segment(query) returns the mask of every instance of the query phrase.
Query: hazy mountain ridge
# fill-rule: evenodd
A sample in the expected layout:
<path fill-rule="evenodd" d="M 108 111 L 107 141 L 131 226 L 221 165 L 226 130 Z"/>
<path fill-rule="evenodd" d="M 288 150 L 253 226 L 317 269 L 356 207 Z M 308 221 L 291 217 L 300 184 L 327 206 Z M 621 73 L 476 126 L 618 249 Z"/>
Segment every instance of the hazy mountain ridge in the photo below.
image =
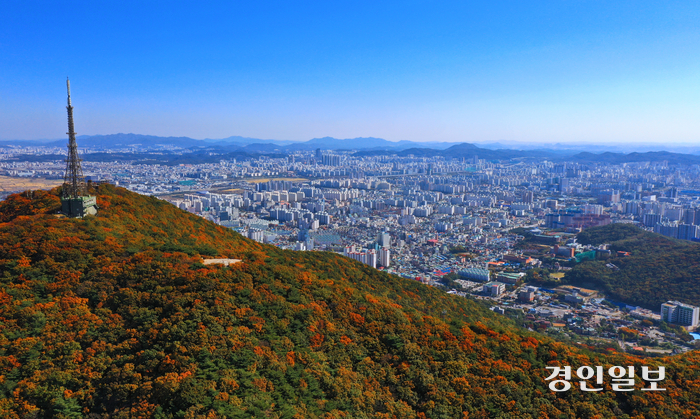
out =
<path fill-rule="evenodd" d="M 360 151 L 354 154 L 358 156 L 385 155 L 393 154 L 404 157 L 411 155 L 418 157 L 430 157 L 441 156 L 445 158 L 476 158 L 488 160 L 507 160 L 525 158 L 534 158 L 539 159 L 544 158 L 557 162 L 570 161 L 584 163 L 603 163 L 614 164 L 638 162 L 659 162 L 666 161 L 671 164 L 683 164 L 687 165 L 700 164 L 700 155 L 675 153 L 664 151 L 635 152 L 629 153 L 604 152 L 599 154 L 588 152 L 575 152 L 571 150 L 548 150 L 544 149 L 524 150 L 500 149 L 493 150 L 479 147 L 475 144 L 461 143 L 442 150 L 427 148 L 412 148 L 398 151 L 372 150 Z"/>
<path fill-rule="evenodd" d="M 560 158 L 560 154 L 545 150 L 504 150 L 502 149 L 494 150 L 482 148 L 474 144 L 466 143 L 460 143 L 443 150 L 428 148 L 411 148 L 398 151 L 372 150 L 358 151 L 355 155 L 360 156 L 383 155 L 389 155 L 394 154 L 398 156 L 405 157 L 412 155 L 416 157 L 431 157 L 440 156 L 446 158 L 466 158 L 470 159 L 475 157 L 486 160 L 507 160 L 521 158 L 547 158 L 551 159 Z"/>
<path fill-rule="evenodd" d="M 646 152 L 634 152 L 626 154 L 620 153 L 608 152 L 597 154 L 586 152 L 578 153 L 569 159 L 573 161 L 590 162 L 599 162 L 619 164 L 622 163 L 645 162 L 658 162 L 667 161 L 671 164 L 700 164 L 700 156 L 692 154 L 688 154 L 674 153 L 666 151 L 650 151 Z"/>
<path fill-rule="evenodd" d="M 113 148 L 137 146 L 148 147 L 154 147 L 160 145 L 167 145 L 185 148 L 204 147 L 242 148 L 259 145 L 273 145 L 287 151 L 325 149 L 323 150 L 380 148 L 395 149 L 402 149 L 412 147 L 423 147 L 446 148 L 455 143 L 423 143 L 407 141 L 392 142 L 379 138 L 363 138 L 339 139 L 331 137 L 317 138 L 306 141 L 268 140 L 237 136 L 233 136 L 222 139 L 212 139 L 198 140 L 187 137 L 162 137 L 149 135 L 120 133 L 105 135 L 81 136 L 77 137 L 80 147 L 99 148 Z M 0 145 L 60 146 L 65 145 L 66 140 L 19 140 L 13 141 L 0 141 Z"/>
<path fill-rule="evenodd" d="M 447 158 L 472 158 L 476 156 L 480 159 L 491 160 L 506 160 L 524 158 L 545 158 L 554 161 L 569 161 L 585 163 L 601 162 L 615 164 L 637 162 L 660 162 L 665 160 L 672 164 L 700 164 L 700 155 L 679 153 L 667 151 L 653 151 L 624 153 L 612 151 L 605 151 L 598 153 L 588 151 L 580 152 L 579 148 L 567 148 L 561 145 L 554 145 L 552 149 L 523 147 L 523 149 L 493 148 L 504 144 L 493 143 L 487 148 L 483 145 L 468 143 L 445 143 L 401 141 L 394 142 L 372 137 L 348 139 L 338 139 L 330 137 L 316 138 L 303 142 L 266 140 L 244 137 L 230 137 L 220 140 L 198 140 L 186 137 L 164 137 L 136 134 L 111 134 L 109 135 L 83 136 L 78 137 L 79 147 L 97 150 L 131 148 L 137 152 L 152 150 L 166 150 L 173 147 L 189 150 L 208 150 L 221 153 L 244 153 L 251 155 L 273 153 L 289 153 L 297 151 L 332 150 L 355 151 L 356 156 L 389 155 L 427 157 L 441 156 Z M 0 141 L 0 147 L 13 145 L 36 146 L 65 147 L 67 140 L 53 141 Z M 687 150 L 700 152 L 700 148 L 686 147 Z"/>

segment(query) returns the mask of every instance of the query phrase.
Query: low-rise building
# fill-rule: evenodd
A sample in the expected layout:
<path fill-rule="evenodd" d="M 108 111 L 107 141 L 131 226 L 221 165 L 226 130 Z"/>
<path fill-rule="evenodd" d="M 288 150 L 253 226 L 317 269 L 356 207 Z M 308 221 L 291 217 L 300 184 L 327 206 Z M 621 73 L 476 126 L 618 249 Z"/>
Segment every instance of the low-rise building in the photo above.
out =
<path fill-rule="evenodd" d="M 526 288 L 520 291 L 518 295 L 518 299 L 521 301 L 526 302 L 530 302 L 534 300 L 536 288 L 532 287 L 526 287 Z"/>
<path fill-rule="evenodd" d="M 504 283 L 510 284 L 514 284 L 524 276 L 527 274 L 523 273 L 517 273 L 501 272 L 496 275 L 496 280 L 497 280 Z"/>
<path fill-rule="evenodd" d="M 484 284 L 483 288 L 483 292 L 487 294 L 488 295 L 495 297 L 501 295 L 505 290 L 505 284 L 498 282 L 492 282 L 490 283 Z"/>
<path fill-rule="evenodd" d="M 459 277 L 485 282 L 489 281 L 490 277 L 490 273 L 488 269 L 471 267 L 472 268 L 466 268 L 458 272 Z"/>

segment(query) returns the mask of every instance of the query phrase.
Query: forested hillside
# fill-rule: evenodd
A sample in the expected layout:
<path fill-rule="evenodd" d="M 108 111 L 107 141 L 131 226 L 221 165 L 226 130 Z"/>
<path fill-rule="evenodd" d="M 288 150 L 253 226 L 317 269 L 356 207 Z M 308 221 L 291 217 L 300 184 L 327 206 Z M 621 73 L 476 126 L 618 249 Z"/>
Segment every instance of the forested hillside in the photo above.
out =
<path fill-rule="evenodd" d="M 578 265 L 566 275 L 565 279 L 568 283 L 586 286 L 593 286 L 606 292 L 611 298 L 634 305 L 638 305 L 658 311 L 661 304 L 669 300 L 675 300 L 700 306 L 700 244 L 686 241 L 672 239 L 658 234 L 648 232 L 630 224 L 611 224 L 607 226 L 588 229 L 578 234 L 578 241 L 583 244 L 596 244 L 609 243 L 614 255 L 610 260 L 587 261 Z M 615 256 L 616 251 L 630 252 L 630 256 L 620 257 Z M 605 265 L 609 263 L 614 264 L 619 270 Z"/>
<path fill-rule="evenodd" d="M 157 199 L 140 196 L 110 185 L 101 185 L 97 191 L 99 214 L 82 220 L 57 217 L 58 192 L 14 195 L 0 205 L 0 418 L 77 418 L 218 418 L 575 418 L 686 418 L 700 415 L 700 357 L 695 352 L 672 358 L 639 359 L 621 354 L 595 354 L 525 332 L 478 303 L 384 273 L 338 255 L 318 252 L 292 252 L 258 244 Z M 577 382 L 569 392 L 554 393 L 547 387 L 545 366 L 615 365 L 664 365 L 668 369 L 663 392 L 639 391 L 644 384 L 637 375 L 635 392 L 613 392 L 609 384 L 599 393 L 579 391 Z M 202 264 L 202 256 L 234 257 L 243 261 L 228 267 Z"/>

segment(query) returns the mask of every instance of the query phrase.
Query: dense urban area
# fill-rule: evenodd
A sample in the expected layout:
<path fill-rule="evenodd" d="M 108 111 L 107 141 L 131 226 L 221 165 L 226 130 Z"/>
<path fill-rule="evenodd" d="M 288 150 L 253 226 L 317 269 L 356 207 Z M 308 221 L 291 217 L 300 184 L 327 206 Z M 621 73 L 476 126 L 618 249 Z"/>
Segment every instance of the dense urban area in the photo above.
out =
<path fill-rule="evenodd" d="M 296 251 L 327 251 L 340 253 L 378 269 L 468 298 L 484 299 L 494 311 L 513 318 L 524 327 L 579 344 L 652 355 L 686 351 L 694 347 L 690 333 L 698 326 L 700 308 L 671 300 L 652 310 L 615 301 L 598 290 L 556 283 L 579 262 L 627 256 L 605 244 L 578 244 L 576 234 L 589 228 L 624 222 L 674 239 L 700 241 L 700 166 L 661 162 L 600 163 L 558 162 L 534 158 L 487 160 L 481 158 L 358 153 L 317 149 L 278 155 L 225 159 L 215 163 L 165 165 L 140 160 L 82 161 L 82 167 L 87 181 L 112 183 L 142 194 L 154 196 L 257 241 Z M 63 159 L 27 160 L 17 156 L 48 156 L 61 153 L 58 147 L 12 147 L 0 148 L 0 176 L 61 182 L 66 167 Z M 612 262 L 606 265 L 611 271 L 619 268 Z M 16 190 L 4 190 L 3 198 Z"/>

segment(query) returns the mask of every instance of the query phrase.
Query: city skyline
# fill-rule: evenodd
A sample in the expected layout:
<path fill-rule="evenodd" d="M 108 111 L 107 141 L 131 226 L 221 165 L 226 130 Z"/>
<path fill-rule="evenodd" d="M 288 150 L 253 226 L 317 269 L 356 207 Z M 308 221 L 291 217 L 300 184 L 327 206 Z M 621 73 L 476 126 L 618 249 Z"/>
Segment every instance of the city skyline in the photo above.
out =
<path fill-rule="evenodd" d="M 488 5 L 432 4 L 413 2 L 406 5 L 344 3 L 305 5 L 270 4 L 211 6 L 194 9 L 156 5 L 134 9 L 128 5 L 62 4 L 45 2 L 43 6 L 8 5 L 8 24 L 0 29 L 1 106 L 0 111 L 0 139 L 60 139 L 64 130 L 62 82 L 67 75 L 74 81 L 80 134 L 95 135 L 123 132 L 197 138 L 224 138 L 232 135 L 299 141 L 328 136 L 339 138 L 380 137 L 391 141 L 549 143 L 693 143 L 700 135 L 700 99 L 698 14 L 700 7 L 680 3 L 620 5 L 553 3 L 537 7 L 502 2 Z M 67 32 L 62 28 L 68 17 L 74 23 Z"/>

